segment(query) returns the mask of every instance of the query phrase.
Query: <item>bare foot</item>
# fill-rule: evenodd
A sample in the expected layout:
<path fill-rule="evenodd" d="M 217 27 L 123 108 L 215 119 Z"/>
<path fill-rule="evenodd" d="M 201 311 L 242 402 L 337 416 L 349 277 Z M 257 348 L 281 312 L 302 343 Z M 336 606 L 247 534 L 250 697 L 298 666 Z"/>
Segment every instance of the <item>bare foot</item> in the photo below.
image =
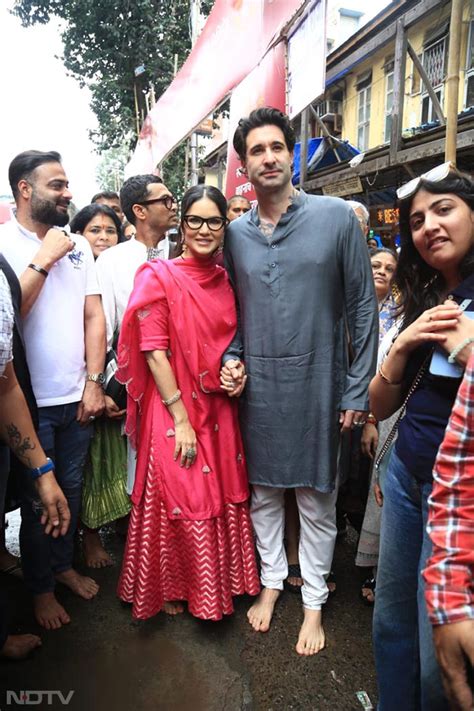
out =
<path fill-rule="evenodd" d="M 39 624 L 47 630 L 58 629 L 70 622 L 70 617 L 62 606 L 57 600 L 53 592 L 48 592 L 42 594 L 34 595 L 33 600 L 35 616 Z"/>
<path fill-rule="evenodd" d="M 85 599 L 92 599 L 97 594 L 99 587 L 97 583 L 92 579 L 88 577 L 80 575 L 80 574 L 72 568 L 55 576 L 57 581 L 67 586 L 77 595 Z"/>
<path fill-rule="evenodd" d="M 254 630 L 262 632 L 267 632 L 269 629 L 275 605 L 280 595 L 280 591 L 276 589 L 263 588 L 256 601 L 248 611 L 247 615 L 248 619 Z"/>
<path fill-rule="evenodd" d="M 9 635 L 0 651 L 0 656 L 8 659 L 19 660 L 25 659 L 35 648 L 40 647 L 42 643 L 40 638 L 38 636 L 30 634 L 23 634 L 21 635 Z"/>
<path fill-rule="evenodd" d="M 296 647 L 297 654 L 308 656 L 316 654 L 324 648 L 325 644 L 325 636 L 322 624 L 322 610 L 311 610 L 304 608 L 304 620 L 300 630 L 298 641 Z"/>
<path fill-rule="evenodd" d="M 170 615 L 176 615 L 184 612 L 184 608 L 181 603 L 169 601 L 165 601 L 162 609 L 166 613 Z"/>
<path fill-rule="evenodd" d="M 88 529 L 84 529 L 82 543 L 83 541 L 83 550 L 85 562 L 88 567 L 95 568 L 101 568 L 111 566 L 113 565 L 113 560 L 103 547 L 99 532 L 96 530 Z"/>

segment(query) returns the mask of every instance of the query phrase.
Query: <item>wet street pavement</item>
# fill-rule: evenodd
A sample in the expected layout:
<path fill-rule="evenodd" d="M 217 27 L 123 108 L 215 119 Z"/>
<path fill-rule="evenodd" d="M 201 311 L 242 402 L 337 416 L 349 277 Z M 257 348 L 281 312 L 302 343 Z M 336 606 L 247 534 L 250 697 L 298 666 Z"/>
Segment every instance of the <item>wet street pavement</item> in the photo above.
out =
<path fill-rule="evenodd" d="M 31 604 L 21 582 L 10 579 L 0 581 L 9 590 L 15 631 L 40 633 L 44 644 L 28 661 L 19 663 L 0 662 L 0 710 L 20 708 L 16 700 L 20 691 L 56 691 L 62 694 L 31 696 L 30 701 L 42 699 L 32 707 L 39 709 L 86 711 L 247 711 L 307 710 L 356 711 L 364 708 L 355 694 L 365 690 L 375 707 L 376 689 L 370 632 L 372 610 L 363 605 L 359 597 L 360 580 L 354 565 L 356 539 L 353 532 L 336 545 L 334 568 L 337 579 L 337 590 L 326 606 L 324 612 L 327 646 L 320 654 L 310 658 L 300 658 L 294 650 L 302 614 L 299 596 L 285 592 L 277 606 L 271 630 L 266 634 L 254 633 L 245 619 L 250 598 L 237 598 L 234 616 L 218 623 L 199 621 L 186 614 L 170 617 L 162 613 L 146 622 L 133 622 L 129 606 L 120 604 L 115 595 L 123 542 L 112 533 L 107 535 L 106 546 L 115 558 L 116 566 L 91 573 L 100 585 L 100 592 L 93 601 L 81 601 L 64 588 L 58 588 L 58 597 L 72 617 L 71 623 L 57 631 L 41 631 L 34 621 Z M 8 544 L 13 553 L 18 540 L 14 520 L 8 531 Z M 71 690 L 75 692 L 67 706 L 63 702 Z M 15 692 L 15 696 L 7 696 L 7 690 Z M 87 572 L 78 560 L 81 572 Z"/>

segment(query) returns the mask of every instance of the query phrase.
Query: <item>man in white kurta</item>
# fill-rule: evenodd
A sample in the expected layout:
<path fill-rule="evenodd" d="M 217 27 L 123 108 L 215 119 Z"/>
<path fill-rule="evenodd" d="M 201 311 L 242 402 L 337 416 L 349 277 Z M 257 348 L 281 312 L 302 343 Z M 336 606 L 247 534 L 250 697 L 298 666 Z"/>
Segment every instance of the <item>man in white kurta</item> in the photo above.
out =
<path fill-rule="evenodd" d="M 177 206 L 171 193 L 156 175 L 138 175 L 127 180 L 122 187 L 120 194 L 120 202 L 128 221 L 135 226 L 136 232 L 134 237 L 103 252 L 96 261 L 96 269 L 102 296 L 102 301 L 106 322 L 108 353 L 116 344 L 120 328 L 133 286 L 137 269 L 147 260 L 167 257 L 165 241 L 166 232 L 177 225 Z M 127 493 L 132 493 L 135 476 L 136 453 L 128 442 Z M 106 397 L 106 407 L 108 416 L 114 418 L 122 418 L 124 414 L 110 397 Z"/>

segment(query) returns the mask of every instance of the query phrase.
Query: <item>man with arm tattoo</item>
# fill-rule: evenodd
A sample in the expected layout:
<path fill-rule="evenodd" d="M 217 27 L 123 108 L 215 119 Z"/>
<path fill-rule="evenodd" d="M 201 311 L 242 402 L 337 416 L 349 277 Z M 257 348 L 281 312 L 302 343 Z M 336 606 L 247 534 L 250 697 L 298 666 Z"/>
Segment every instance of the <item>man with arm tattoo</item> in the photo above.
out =
<path fill-rule="evenodd" d="M 46 456 L 38 440 L 26 401 L 18 382 L 12 364 L 13 316 L 13 310 L 9 288 L 4 274 L 0 270 L 0 438 L 8 444 L 15 455 L 35 479 L 35 485 L 43 506 L 41 521 L 45 528 L 45 533 L 55 537 L 66 534 L 70 520 L 70 515 L 67 502 L 54 477 L 54 466 Z M 6 606 L 4 600 L 0 598 L 0 655 L 9 658 L 22 659 L 42 643 L 40 638 L 34 635 L 8 635 L 7 628 Z M 2 465 L 0 472 L 0 477 L 6 477 L 7 473 Z M 5 457 L 0 457 L 0 463 L 6 462 Z"/>

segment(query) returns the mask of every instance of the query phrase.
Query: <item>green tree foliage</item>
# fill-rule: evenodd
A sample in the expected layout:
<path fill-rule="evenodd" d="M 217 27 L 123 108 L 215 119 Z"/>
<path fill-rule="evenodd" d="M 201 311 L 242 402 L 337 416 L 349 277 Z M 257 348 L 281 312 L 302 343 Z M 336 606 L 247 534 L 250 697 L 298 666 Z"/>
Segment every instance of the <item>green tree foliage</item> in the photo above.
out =
<path fill-rule="evenodd" d="M 97 181 L 101 190 L 108 190 L 118 192 L 123 182 L 125 166 L 130 158 L 130 151 L 126 143 L 120 146 L 109 148 L 101 153 L 101 159 L 97 169 Z"/>
<path fill-rule="evenodd" d="M 92 93 L 91 106 L 98 119 L 98 130 L 91 135 L 100 153 L 111 148 L 121 148 L 124 144 L 133 147 L 136 137 L 135 102 L 134 98 L 135 68 L 144 64 L 146 72 L 137 83 L 139 102 L 144 105 L 144 93 L 152 82 L 158 99 L 173 79 L 176 56 L 178 68 L 183 64 L 191 48 L 189 25 L 190 0 L 66 0 L 17 0 L 13 12 L 17 15 L 24 26 L 47 23 L 53 15 L 63 21 L 62 39 L 64 44 L 63 60 L 67 71 L 83 85 L 87 85 Z M 202 10 L 206 15 L 212 7 L 212 0 L 202 0 Z M 173 157 L 167 161 L 167 174 L 173 174 Z M 177 164 L 182 163 L 179 155 Z"/>

